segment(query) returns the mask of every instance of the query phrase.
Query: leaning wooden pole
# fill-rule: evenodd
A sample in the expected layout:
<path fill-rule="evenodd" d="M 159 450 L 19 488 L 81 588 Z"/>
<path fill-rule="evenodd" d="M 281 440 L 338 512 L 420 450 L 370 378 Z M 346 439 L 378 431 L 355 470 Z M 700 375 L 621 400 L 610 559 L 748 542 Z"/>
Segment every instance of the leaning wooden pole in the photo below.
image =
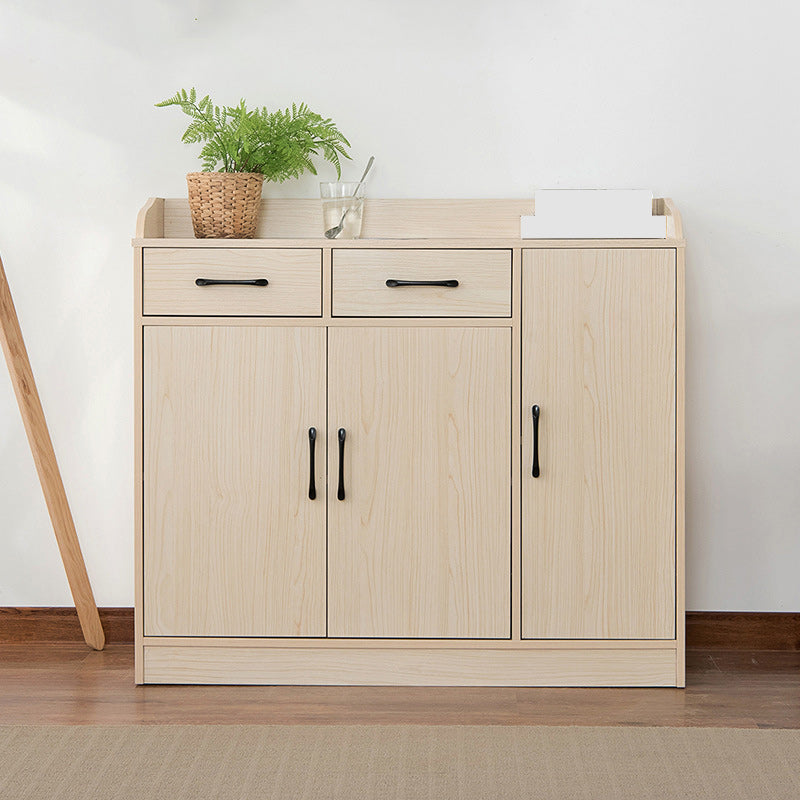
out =
<path fill-rule="evenodd" d="M 103 650 L 105 639 L 103 631 L 53 447 L 7 279 L 0 258 L 0 338 L 36 467 L 86 644 L 97 650 Z"/>

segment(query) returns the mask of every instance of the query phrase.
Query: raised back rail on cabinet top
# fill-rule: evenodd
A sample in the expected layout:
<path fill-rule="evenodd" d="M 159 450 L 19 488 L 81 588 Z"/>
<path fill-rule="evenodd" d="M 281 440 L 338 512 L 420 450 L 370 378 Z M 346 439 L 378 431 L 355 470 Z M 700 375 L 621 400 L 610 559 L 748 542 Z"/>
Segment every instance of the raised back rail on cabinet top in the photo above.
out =
<path fill-rule="evenodd" d="M 684 246 L 681 216 L 670 198 L 654 198 L 653 215 L 667 217 L 667 239 L 571 240 L 520 239 L 520 216 L 532 213 L 534 209 L 533 199 L 446 200 L 392 199 L 367 199 L 365 203 L 362 238 L 358 240 L 328 240 L 323 238 L 320 200 L 314 199 L 263 199 L 257 237 L 251 240 L 236 240 L 236 246 L 256 246 L 268 240 L 281 240 L 281 246 L 295 246 L 309 241 L 335 247 L 375 247 L 377 239 L 383 245 L 393 240 L 435 240 L 443 246 L 447 240 L 458 240 L 463 245 L 474 240 L 475 246 L 498 247 L 517 247 L 590 246 L 611 247 L 619 240 L 620 246 L 657 247 L 680 247 Z M 159 240 L 170 240 L 168 245 L 193 246 L 231 246 L 232 240 L 194 239 L 187 199 L 150 198 L 138 215 L 134 244 L 160 245 Z"/>

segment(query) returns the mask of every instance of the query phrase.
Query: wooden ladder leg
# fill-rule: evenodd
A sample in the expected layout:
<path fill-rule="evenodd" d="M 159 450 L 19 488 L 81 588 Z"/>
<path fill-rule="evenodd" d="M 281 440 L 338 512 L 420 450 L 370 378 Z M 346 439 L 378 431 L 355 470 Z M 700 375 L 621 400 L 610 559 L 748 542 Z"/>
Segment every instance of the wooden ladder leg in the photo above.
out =
<path fill-rule="evenodd" d="M 105 643 L 104 634 L 80 547 L 76 531 L 26 349 L 7 279 L 0 258 L 0 337 L 26 432 L 42 488 L 86 644 L 97 650 L 102 650 Z"/>

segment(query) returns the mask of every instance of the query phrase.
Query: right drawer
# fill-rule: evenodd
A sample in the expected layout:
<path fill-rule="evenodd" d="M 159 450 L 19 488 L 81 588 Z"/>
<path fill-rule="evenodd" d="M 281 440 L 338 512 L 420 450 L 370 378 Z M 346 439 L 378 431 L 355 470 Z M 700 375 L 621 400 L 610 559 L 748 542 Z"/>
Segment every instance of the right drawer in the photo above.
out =
<path fill-rule="evenodd" d="M 511 317 L 511 250 L 423 249 L 370 249 L 333 249 L 333 315 L 349 317 Z"/>

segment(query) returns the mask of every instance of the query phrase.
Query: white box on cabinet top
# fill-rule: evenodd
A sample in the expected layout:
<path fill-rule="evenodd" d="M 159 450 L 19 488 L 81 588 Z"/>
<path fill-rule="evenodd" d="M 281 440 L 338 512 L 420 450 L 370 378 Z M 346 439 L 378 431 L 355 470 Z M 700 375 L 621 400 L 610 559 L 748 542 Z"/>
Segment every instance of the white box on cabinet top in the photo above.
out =
<path fill-rule="evenodd" d="M 646 190 L 604 190 L 542 189 L 535 192 L 535 214 L 521 216 L 521 238 L 565 239 L 582 238 L 667 238 L 666 226 L 667 218 L 663 215 L 653 213 L 653 193 Z"/>

